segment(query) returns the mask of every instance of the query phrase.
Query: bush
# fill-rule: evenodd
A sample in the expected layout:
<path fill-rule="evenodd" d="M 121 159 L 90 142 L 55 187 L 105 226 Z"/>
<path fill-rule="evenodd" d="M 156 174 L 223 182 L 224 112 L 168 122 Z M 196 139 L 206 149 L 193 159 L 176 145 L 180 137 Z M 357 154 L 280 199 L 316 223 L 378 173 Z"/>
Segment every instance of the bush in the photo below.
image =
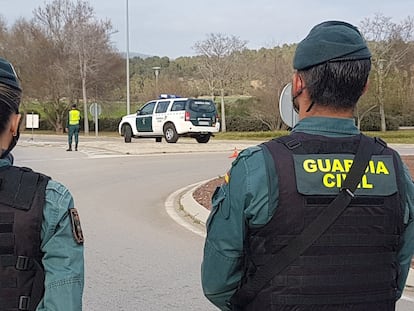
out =
<path fill-rule="evenodd" d="M 110 118 L 107 117 L 103 118 L 99 118 L 98 121 L 99 131 L 112 132 L 117 132 L 118 130 L 118 125 L 121 120 L 121 117 L 114 118 Z M 89 120 L 89 129 L 92 130 L 90 129 L 94 130 L 95 128 L 95 123 L 93 120 Z"/>
<path fill-rule="evenodd" d="M 229 131 L 254 132 L 252 131 L 266 131 L 269 129 L 263 123 L 258 120 L 251 117 L 245 116 L 230 116 L 226 117 L 226 130 Z"/>
<path fill-rule="evenodd" d="M 381 129 L 381 121 L 380 114 L 377 112 L 372 112 L 370 113 L 369 113 L 363 118 L 361 122 L 360 129 L 363 131 L 380 131 Z M 398 117 L 390 116 L 386 116 L 386 124 L 387 130 L 398 130 L 400 122 L 400 121 Z"/>
<path fill-rule="evenodd" d="M 412 113 L 407 113 L 405 114 L 401 114 L 403 115 L 399 116 L 400 123 L 400 126 L 414 126 L 414 114 Z"/>

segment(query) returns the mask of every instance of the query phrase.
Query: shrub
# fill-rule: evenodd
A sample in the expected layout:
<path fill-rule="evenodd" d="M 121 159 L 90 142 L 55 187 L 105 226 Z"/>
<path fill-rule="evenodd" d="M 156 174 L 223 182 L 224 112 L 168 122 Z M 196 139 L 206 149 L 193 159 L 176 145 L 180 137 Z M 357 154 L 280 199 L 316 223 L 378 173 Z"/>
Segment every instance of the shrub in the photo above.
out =
<path fill-rule="evenodd" d="M 373 112 L 369 113 L 362 119 L 360 129 L 363 131 L 380 131 L 381 129 L 381 121 L 380 114 L 377 112 Z M 400 122 L 399 118 L 398 117 L 390 116 L 386 116 L 386 124 L 387 130 L 398 130 Z"/>

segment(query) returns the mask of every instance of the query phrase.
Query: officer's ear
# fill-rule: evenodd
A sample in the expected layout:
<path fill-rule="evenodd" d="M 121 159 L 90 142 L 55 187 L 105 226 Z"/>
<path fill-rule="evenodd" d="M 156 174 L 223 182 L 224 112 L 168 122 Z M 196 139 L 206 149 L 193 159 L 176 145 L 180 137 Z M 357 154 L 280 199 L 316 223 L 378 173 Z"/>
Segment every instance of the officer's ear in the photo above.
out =
<path fill-rule="evenodd" d="M 16 136 L 20 124 L 21 114 L 14 114 L 11 116 L 10 131 L 13 135 L 14 136 Z"/>
<path fill-rule="evenodd" d="M 293 74 L 292 81 L 292 95 L 295 96 L 302 91 L 305 87 L 304 82 L 302 78 L 298 72 L 296 72 Z"/>

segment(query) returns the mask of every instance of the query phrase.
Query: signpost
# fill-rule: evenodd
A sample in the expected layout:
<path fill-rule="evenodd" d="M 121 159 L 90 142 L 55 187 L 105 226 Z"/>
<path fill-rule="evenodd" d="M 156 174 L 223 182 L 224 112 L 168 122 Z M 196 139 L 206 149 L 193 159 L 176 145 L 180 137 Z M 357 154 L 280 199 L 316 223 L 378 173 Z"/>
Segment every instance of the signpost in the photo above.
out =
<path fill-rule="evenodd" d="M 33 142 L 33 138 L 34 128 L 39 128 L 39 115 L 32 112 L 31 114 L 26 114 L 26 128 L 31 128 L 32 130 L 32 135 L 31 139 Z"/>
<path fill-rule="evenodd" d="M 102 108 L 100 104 L 94 103 L 93 102 L 90 106 L 90 112 L 94 119 L 95 125 L 95 136 L 98 137 L 98 117 L 101 113 L 102 112 Z"/>

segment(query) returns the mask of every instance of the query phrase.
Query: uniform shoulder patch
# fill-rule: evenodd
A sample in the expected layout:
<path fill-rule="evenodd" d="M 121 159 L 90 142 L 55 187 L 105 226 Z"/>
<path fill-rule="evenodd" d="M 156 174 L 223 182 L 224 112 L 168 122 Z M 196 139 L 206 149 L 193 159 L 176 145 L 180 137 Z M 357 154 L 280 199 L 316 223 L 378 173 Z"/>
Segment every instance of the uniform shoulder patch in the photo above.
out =
<path fill-rule="evenodd" d="M 84 238 L 81 226 L 80 219 L 78 212 L 76 209 L 77 208 L 70 208 L 69 211 L 71 220 L 72 230 L 75 241 L 79 244 L 83 244 L 84 242 Z"/>

